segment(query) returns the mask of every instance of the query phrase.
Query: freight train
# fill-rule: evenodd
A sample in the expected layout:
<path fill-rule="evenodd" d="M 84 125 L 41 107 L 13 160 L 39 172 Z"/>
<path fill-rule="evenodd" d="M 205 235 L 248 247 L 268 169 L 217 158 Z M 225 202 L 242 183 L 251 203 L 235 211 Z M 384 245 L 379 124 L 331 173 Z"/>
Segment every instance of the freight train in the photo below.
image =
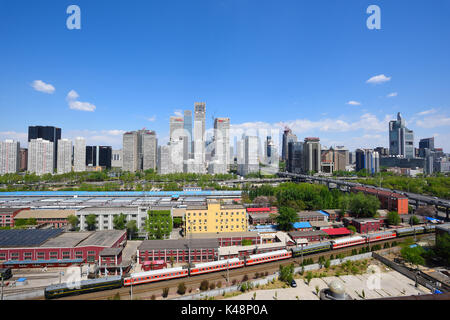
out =
<path fill-rule="evenodd" d="M 371 234 L 354 236 L 339 238 L 324 242 L 311 244 L 286 250 L 281 250 L 252 255 L 242 258 L 230 258 L 230 259 L 196 264 L 190 268 L 184 267 L 169 268 L 143 272 L 133 273 L 128 276 L 114 276 L 82 281 L 76 286 L 66 283 L 54 285 L 46 287 L 44 293 L 46 299 L 56 298 L 111 289 L 161 281 L 180 278 L 214 272 L 229 270 L 258 264 L 288 259 L 321 252 L 330 251 L 346 247 L 372 243 L 379 241 L 407 236 L 415 235 L 434 232 L 435 226 L 428 226 L 405 228 L 395 230 L 378 232 Z"/>

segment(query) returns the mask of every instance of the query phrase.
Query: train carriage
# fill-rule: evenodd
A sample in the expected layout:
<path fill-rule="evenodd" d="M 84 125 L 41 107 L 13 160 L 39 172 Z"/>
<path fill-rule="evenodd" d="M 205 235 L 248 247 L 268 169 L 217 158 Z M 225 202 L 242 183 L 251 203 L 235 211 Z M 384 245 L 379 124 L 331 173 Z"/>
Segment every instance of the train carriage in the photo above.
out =
<path fill-rule="evenodd" d="M 435 230 L 436 226 L 434 225 L 426 225 L 424 226 L 424 230 L 426 233 L 430 233 L 435 232 Z"/>
<path fill-rule="evenodd" d="M 365 244 L 367 241 L 367 239 L 361 236 L 353 236 L 351 237 L 347 237 L 335 239 L 331 241 L 332 243 L 332 248 L 335 249 L 352 246 L 361 244 Z"/>
<path fill-rule="evenodd" d="M 83 280 L 78 283 L 65 283 L 53 285 L 49 286 L 45 288 L 44 293 L 46 299 L 58 298 L 72 295 L 76 295 L 94 292 L 113 289 L 120 288 L 122 287 L 122 276 L 111 276 L 108 277 L 90 280 Z"/>
<path fill-rule="evenodd" d="M 327 241 L 321 243 L 309 244 L 303 247 L 298 247 L 291 249 L 292 255 L 294 257 L 299 257 L 303 254 L 304 255 L 321 252 L 323 251 L 327 251 L 331 249 L 331 242 Z"/>
<path fill-rule="evenodd" d="M 247 258 L 246 263 L 246 265 L 253 265 L 263 263 L 280 260 L 285 259 L 292 257 L 292 253 L 290 251 L 284 250 L 277 250 L 279 251 L 266 252 L 266 253 L 251 255 Z"/>
<path fill-rule="evenodd" d="M 385 232 L 381 232 L 365 235 L 365 238 L 366 236 L 368 242 L 374 242 L 398 237 L 395 231 L 383 231 Z"/>
<path fill-rule="evenodd" d="M 397 236 L 397 237 L 401 237 L 406 236 L 417 234 L 421 234 L 425 232 L 425 228 L 423 227 L 411 227 L 409 228 L 404 228 L 398 229 L 396 230 Z"/>
<path fill-rule="evenodd" d="M 149 283 L 163 280 L 167 280 L 184 277 L 188 276 L 188 269 L 180 267 L 172 268 L 156 270 L 146 272 L 134 273 L 128 277 L 124 279 L 124 286 L 136 285 L 138 284 Z"/>
<path fill-rule="evenodd" d="M 204 263 L 198 264 L 191 268 L 190 275 L 194 275 L 212 272 L 224 270 L 237 268 L 245 266 L 244 265 L 244 261 L 239 259 L 240 258 L 231 258 L 233 259 L 215 261 L 211 262 Z"/>

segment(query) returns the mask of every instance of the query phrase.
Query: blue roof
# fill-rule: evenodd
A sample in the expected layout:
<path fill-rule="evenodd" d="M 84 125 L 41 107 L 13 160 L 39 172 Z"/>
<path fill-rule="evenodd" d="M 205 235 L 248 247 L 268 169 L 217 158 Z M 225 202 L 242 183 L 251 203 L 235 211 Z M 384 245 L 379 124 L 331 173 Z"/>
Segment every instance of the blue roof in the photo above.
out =
<path fill-rule="evenodd" d="M 318 212 L 324 215 L 329 216 L 329 214 L 324 211 L 320 210 Z"/>
<path fill-rule="evenodd" d="M 60 259 L 38 260 L 9 260 L 5 262 L 1 263 L 4 265 L 8 265 L 25 264 L 23 265 L 30 264 L 46 264 L 67 263 L 82 263 L 83 259 L 79 258 L 81 259 Z"/>
<path fill-rule="evenodd" d="M 295 229 L 308 228 L 312 228 L 311 224 L 308 222 L 296 222 L 292 224 Z"/>
<path fill-rule="evenodd" d="M 28 279 L 26 278 L 22 277 L 18 279 L 17 278 L 16 282 L 24 282 Z"/>
<path fill-rule="evenodd" d="M 104 192 L 96 191 L 19 191 L 15 192 L 0 192 L 0 196 L 70 196 L 105 196 L 114 197 L 129 196 L 140 197 L 149 196 L 147 197 L 155 196 L 159 197 L 163 196 L 167 197 L 178 196 L 241 196 L 242 191 L 108 191 Z"/>

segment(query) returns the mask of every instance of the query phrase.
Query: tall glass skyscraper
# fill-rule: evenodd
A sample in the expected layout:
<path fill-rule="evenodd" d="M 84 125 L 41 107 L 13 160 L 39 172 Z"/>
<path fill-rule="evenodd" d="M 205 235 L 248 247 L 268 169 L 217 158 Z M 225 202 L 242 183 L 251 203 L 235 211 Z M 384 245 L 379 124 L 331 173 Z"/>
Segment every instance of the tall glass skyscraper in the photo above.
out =
<path fill-rule="evenodd" d="M 61 129 L 51 126 L 29 126 L 28 131 L 28 142 L 40 138 L 48 141 L 53 142 L 53 158 L 54 156 L 53 164 L 55 170 L 57 167 L 57 158 L 58 142 L 61 138 Z"/>
<path fill-rule="evenodd" d="M 413 131 L 408 129 L 405 125 L 405 121 L 399 112 L 397 116 L 397 120 L 390 121 L 389 126 L 389 151 L 390 155 L 399 156 L 406 158 L 414 158 L 414 135 Z"/>

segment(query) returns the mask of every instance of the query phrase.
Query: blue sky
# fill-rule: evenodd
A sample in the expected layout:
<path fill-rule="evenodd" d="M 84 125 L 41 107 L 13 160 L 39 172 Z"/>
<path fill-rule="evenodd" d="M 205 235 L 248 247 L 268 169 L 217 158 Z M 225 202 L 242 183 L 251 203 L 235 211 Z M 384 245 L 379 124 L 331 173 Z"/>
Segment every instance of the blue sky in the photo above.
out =
<path fill-rule="evenodd" d="M 450 152 L 450 18 L 450 2 L 446 0 L 390 1 L 221 0 L 109 1 L 77 1 L 45 0 L 41 1 L 1 0 L 0 6 L 0 139 L 15 138 L 26 144 L 28 125 L 52 125 L 61 127 L 63 137 L 85 136 L 90 144 L 121 146 L 122 132 L 144 128 L 156 130 L 161 142 L 166 143 L 169 129 L 169 117 L 184 109 L 192 109 L 196 101 L 207 102 L 207 127 L 212 127 L 212 117 L 229 117 L 234 130 L 263 128 L 281 129 L 288 124 L 299 137 L 318 136 L 324 145 L 344 145 L 350 148 L 388 146 L 388 122 L 400 111 L 407 120 L 407 126 L 415 131 L 416 147 L 420 138 L 436 135 L 436 145 Z M 377 4 L 381 10 L 381 30 L 369 30 L 366 26 L 367 6 Z M 67 6 L 75 4 L 81 8 L 81 30 L 67 30 Z"/>

